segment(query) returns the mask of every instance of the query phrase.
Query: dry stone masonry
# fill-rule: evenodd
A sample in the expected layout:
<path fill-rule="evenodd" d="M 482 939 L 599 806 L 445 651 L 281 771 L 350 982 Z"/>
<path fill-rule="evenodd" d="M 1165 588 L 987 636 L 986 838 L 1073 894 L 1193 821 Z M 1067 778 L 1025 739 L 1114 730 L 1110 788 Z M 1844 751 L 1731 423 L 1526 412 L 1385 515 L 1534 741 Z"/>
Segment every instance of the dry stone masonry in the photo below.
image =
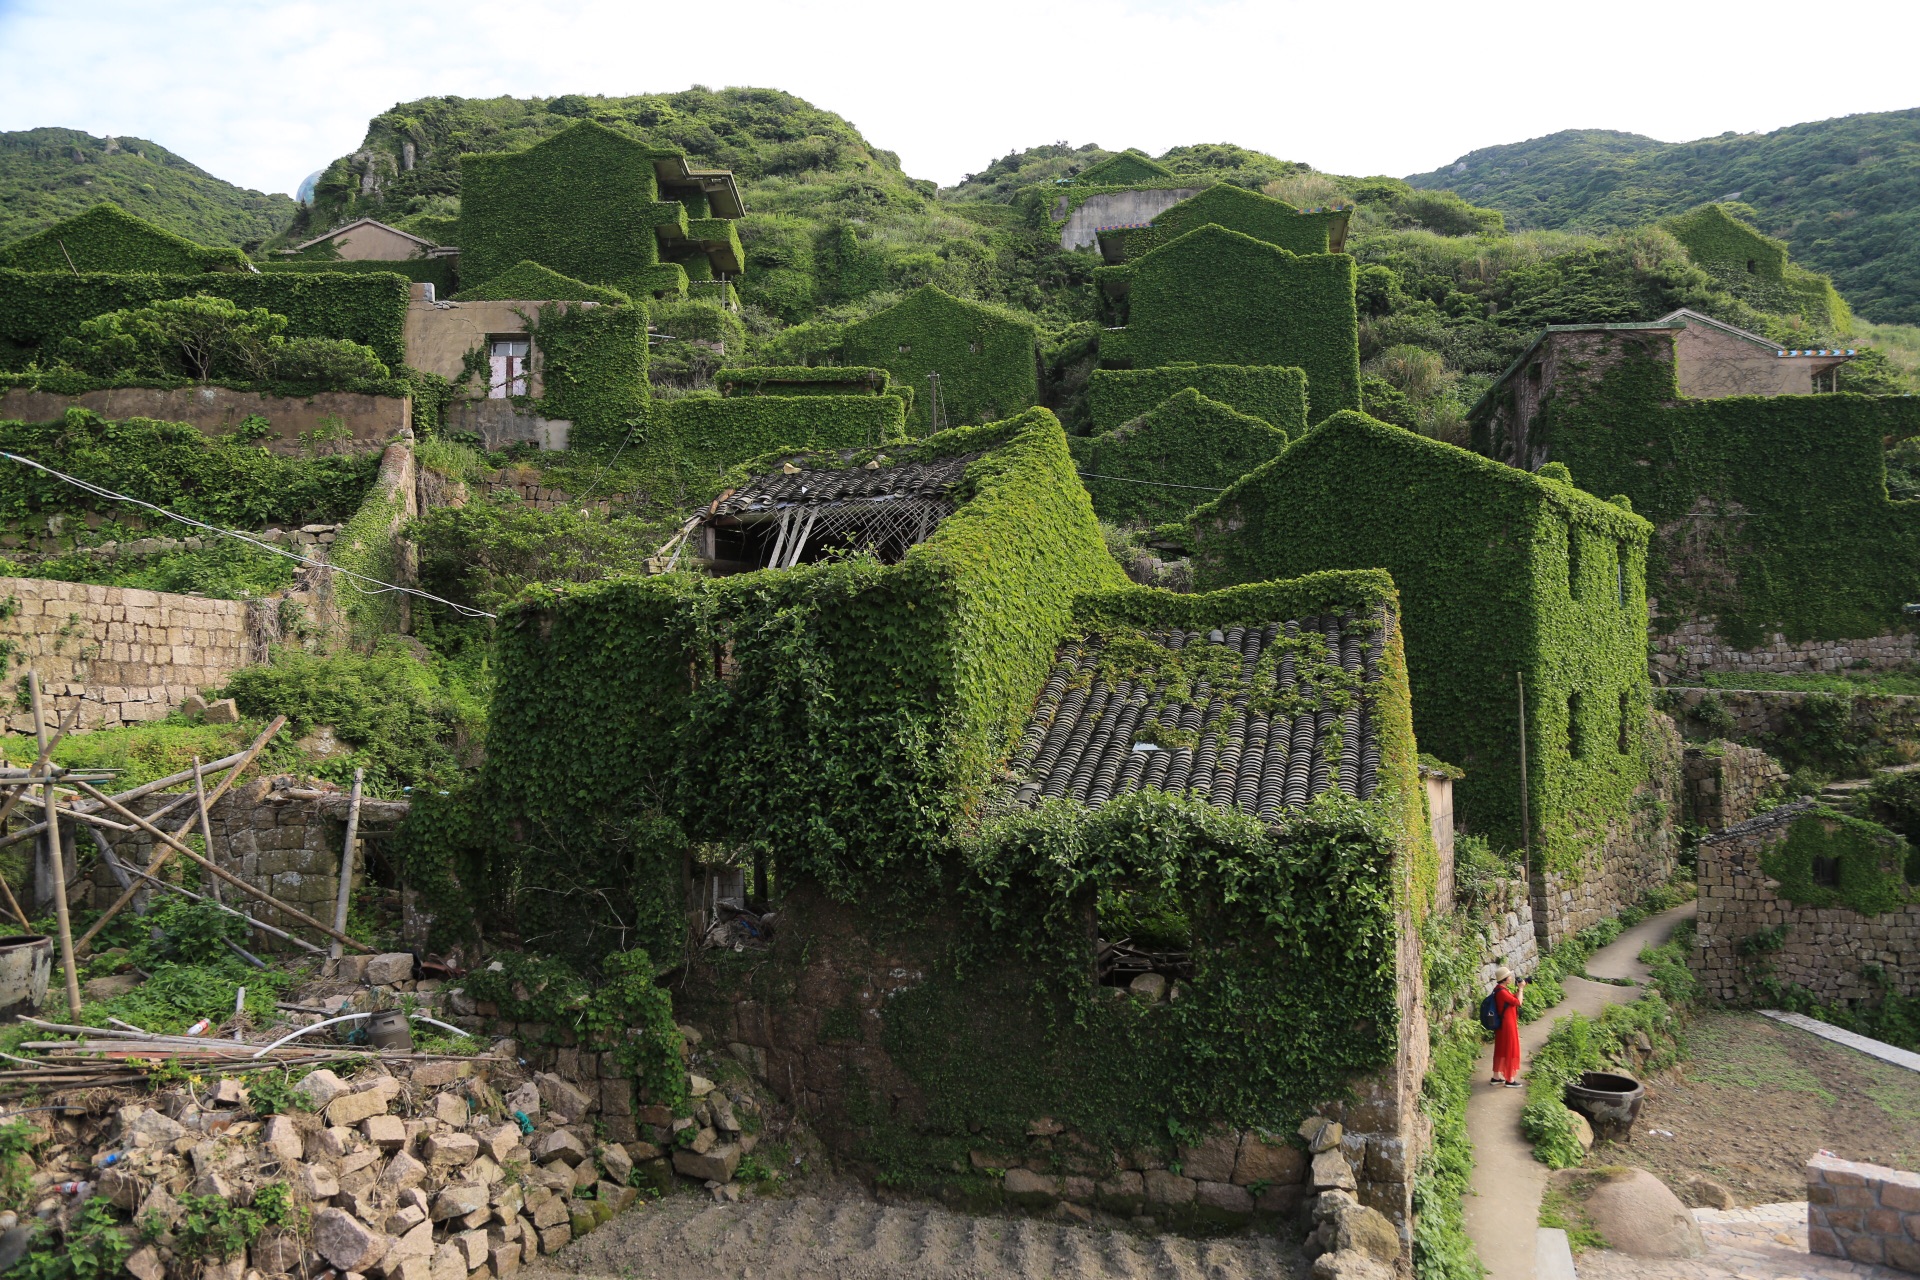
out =
<path fill-rule="evenodd" d="M 1791 642 L 1776 632 L 1764 647 L 1741 651 L 1719 638 L 1715 618 L 1705 617 L 1684 620 L 1671 631 L 1653 633 L 1650 659 L 1654 678 L 1661 683 L 1713 673 L 1839 673 L 1854 669 L 1892 670 L 1911 667 L 1920 657 L 1920 636 L 1906 631 L 1869 637 Z"/>
<path fill-rule="evenodd" d="M 1879 992 L 1863 971 L 1876 965 L 1887 988 L 1910 996 L 1920 989 L 1920 903 L 1878 916 L 1865 916 L 1844 907 L 1822 908 L 1800 906 L 1778 895 L 1778 886 L 1760 866 L 1761 853 L 1784 839 L 1793 820 L 1813 807 L 1810 801 L 1788 803 L 1701 841 L 1698 857 L 1699 913 L 1692 967 L 1708 997 L 1735 1003 L 1753 998 L 1756 978 L 1763 970 L 1783 984 L 1804 988 L 1822 1002 L 1873 998 Z M 1760 956 L 1741 955 L 1741 941 L 1785 927 L 1777 947 Z"/>
<path fill-rule="evenodd" d="M 1684 753 L 1683 765 L 1686 787 L 1686 819 L 1693 825 L 1717 832 L 1745 821 L 1755 813 L 1762 801 L 1778 791 L 1788 777 L 1777 761 L 1764 752 L 1720 739 L 1701 746 L 1689 746 Z"/>

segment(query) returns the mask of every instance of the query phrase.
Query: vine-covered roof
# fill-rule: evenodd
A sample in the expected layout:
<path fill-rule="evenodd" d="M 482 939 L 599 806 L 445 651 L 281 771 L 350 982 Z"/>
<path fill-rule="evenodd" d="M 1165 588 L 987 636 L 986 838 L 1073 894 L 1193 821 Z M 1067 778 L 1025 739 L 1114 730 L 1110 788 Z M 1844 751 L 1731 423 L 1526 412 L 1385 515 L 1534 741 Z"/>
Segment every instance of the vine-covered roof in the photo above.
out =
<path fill-rule="evenodd" d="M 926 462 L 909 462 L 892 466 L 877 458 L 874 465 L 830 469 L 775 471 L 753 477 L 715 504 L 714 515 L 740 514 L 792 506 L 823 506 L 849 501 L 944 497 L 963 479 L 968 464 L 980 455 L 975 453 Z"/>
<path fill-rule="evenodd" d="M 1095 808 L 1137 789 L 1154 788 L 1270 820 L 1334 788 L 1367 800 L 1375 793 L 1381 748 L 1370 704 L 1386 637 L 1383 613 L 1336 613 L 1257 625 L 1198 630 L 1123 630 L 1068 643 L 1062 649 L 1010 763 L 1004 804 L 1028 808 L 1048 798 L 1065 798 Z"/>

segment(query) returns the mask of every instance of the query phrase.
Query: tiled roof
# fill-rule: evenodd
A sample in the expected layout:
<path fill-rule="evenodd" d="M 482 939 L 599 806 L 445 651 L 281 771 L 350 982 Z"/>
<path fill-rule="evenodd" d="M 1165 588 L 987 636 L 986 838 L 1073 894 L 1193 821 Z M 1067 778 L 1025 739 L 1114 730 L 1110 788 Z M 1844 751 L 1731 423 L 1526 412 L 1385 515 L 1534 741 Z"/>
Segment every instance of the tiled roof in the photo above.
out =
<path fill-rule="evenodd" d="M 1381 747 L 1370 707 L 1387 625 L 1381 615 L 1340 614 L 1206 631 L 1131 632 L 1064 645 L 1013 757 L 1000 807 L 1030 807 L 1047 798 L 1066 798 L 1094 808 L 1139 788 L 1157 788 L 1269 820 L 1333 788 L 1367 799 L 1375 792 Z"/>
<path fill-rule="evenodd" d="M 813 506 L 843 502 L 892 498 L 943 498 L 960 482 L 969 463 L 979 456 L 975 453 L 931 462 L 824 470 L 801 470 L 791 474 L 777 471 L 754 477 L 717 503 L 713 514 L 722 515 L 764 511 L 794 505 Z"/>

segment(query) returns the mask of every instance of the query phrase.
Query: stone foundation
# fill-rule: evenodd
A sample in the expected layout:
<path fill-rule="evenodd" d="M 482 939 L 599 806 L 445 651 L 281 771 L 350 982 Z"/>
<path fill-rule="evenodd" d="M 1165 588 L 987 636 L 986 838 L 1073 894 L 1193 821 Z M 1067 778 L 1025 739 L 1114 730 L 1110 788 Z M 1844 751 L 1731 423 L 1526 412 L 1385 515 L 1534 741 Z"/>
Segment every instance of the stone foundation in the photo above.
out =
<path fill-rule="evenodd" d="M 1805 725 L 1824 716 L 1829 705 L 1846 701 L 1846 739 L 1869 744 L 1891 739 L 1920 739 L 1920 696 L 1860 693 L 1850 695 L 1810 692 L 1760 691 L 1670 687 L 1659 692 L 1660 705 L 1672 713 L 1692 737 L 1726 736 L 1750 740 L 1789 738 L 1803 733 Z"/>
<path fill-rule="evenodd" d="M 1808 1252 L 1920 1274 L 1920 1174 L 1843 1160 L 1822 1151 L 1806 1165 L 1808 1193 Z"/>
<path fill-rule="evenodd" d="M 1710 673 L 1838 673 L 1855 669 L 1887 670 L 1908 668 L 1920 660 L 1920 636 L 1909 630 L 1849 639 L 1790 642 L 1777 632 L 1764 647 L 1748 650 L 1737 649 L 1718 637 L 1716 619 L 1706 617 L 1682 621 L 1671 633 L 1652 632 L 1651 672 L 1658 683 Z"/>
<path fill-rule="evenodd" d="M 1540 946 L 1549 949 L 1580 930 L 1614 916 L 1672 878 L 1679 852 L 1678 822 L 1682 798 L 1682 743 L 1673 719 L 1656 711 L 1650 716 L 1647 733 L 1651 758 L 1648 778 L 1628 806 L 1587 849 L 1579 865 L 1568 873 L 1535 865 L 1533 872 L 1533 915 Z"/>
<path fill-rule="evenodd" d="M 1716 832 L 1736 825 L 1753 816 L 1761 801 L 1778 790 L 1788 777 L 1777 761 L 1762 751 L 1719 739 L 1701 746 L 1686 747 L 1683 759 L 1686 822 Z"/>
<path fill-rule="evenodd" d="M 1810 801 L 1788 803 L 1702 841 L 1698 851 L 1699 913 L 1692 967 L 1708 997 L 1738 1004 L 1753 999 L 1755 979 L 1764 972 L 1784 984 L 1804 988 L 1823 1002 L 1874 998 L 1883 987 L 1910 996 L 1920 992 L 1920 904 L 1871 918 L 1845 908 L 1802 907 L 1777 895 L 1777 885 L 1760 866 L 1761 853 L 1783 840 L 1792 821 L 1814 807 Z M 1742 956 L 1740 941 L 1785 926 L 1785 934 L 1777 948 L 1758 955 Z M 1872 966 L 1881 975 L 1871 983 L 1864 974 Z"/>

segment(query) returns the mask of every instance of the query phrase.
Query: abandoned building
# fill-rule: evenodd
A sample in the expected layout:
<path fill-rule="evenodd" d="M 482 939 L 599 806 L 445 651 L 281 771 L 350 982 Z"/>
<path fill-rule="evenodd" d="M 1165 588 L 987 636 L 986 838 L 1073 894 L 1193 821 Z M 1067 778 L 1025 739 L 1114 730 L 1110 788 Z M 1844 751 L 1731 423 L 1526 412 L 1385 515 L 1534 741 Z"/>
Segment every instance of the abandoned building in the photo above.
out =
<path fill-rule="evenodd" d="M 371 218 L 359 218 L 281 252 L 288 257 L 322 251 L 343 261 L 396 262 L 429 257 L 457 257 L 459 249 L 449 246 L 440 246 L 429 240 Z"/>
<path fill-rule="evenodd" d="M 1551 447 L 1538 431 L 1544 405 L 1572 380 L 1576 390 L 1595 380 L 1596 370 L 1616 362 L 1602 356 L 1610 343 L 1633 343 L 1645 349 L 1648 358 L 1673 364 L 1676 395 L 1689 399 L 1716 399 L 1739 396 L 1809 395 L 1837 390 L 1836 371 L 1856 354 L 1852 349 L 1787 349 L 1758 335 L 1691 310 L 1680 309 L 1651 322 L 1547 326 L 1482 395 L 1468 414 L 1477 448 L 1517 465 L 1537 466 L 1551 455 Z"/>

